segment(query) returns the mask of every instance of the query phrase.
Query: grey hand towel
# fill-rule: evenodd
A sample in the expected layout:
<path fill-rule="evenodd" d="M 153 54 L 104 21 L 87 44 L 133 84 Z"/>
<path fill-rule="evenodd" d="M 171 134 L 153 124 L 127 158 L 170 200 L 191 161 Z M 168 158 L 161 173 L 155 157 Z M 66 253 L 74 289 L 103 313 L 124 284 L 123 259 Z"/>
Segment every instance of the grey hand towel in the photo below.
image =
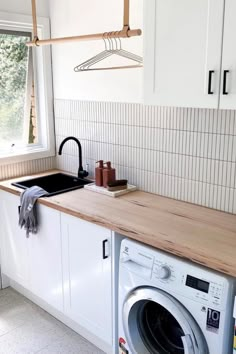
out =
<path fill-rule="evenodd" d="M 32 186 L 34 187 L 28 188 L 21 193 L 20 200 L 21 208 L 20 206 L 19 220 L 19 224 L 22 229 L 23 226 L 26 231 L 26 235 L 28 239 L 29 236 L 29 232 L 30 233 L 36 234 L 38 229 L 38 223 L 36 205 L 37 199 L 43 196 L 49 195 L 48 194 L 48 192 L 41 188 L 37 186 Z"/>

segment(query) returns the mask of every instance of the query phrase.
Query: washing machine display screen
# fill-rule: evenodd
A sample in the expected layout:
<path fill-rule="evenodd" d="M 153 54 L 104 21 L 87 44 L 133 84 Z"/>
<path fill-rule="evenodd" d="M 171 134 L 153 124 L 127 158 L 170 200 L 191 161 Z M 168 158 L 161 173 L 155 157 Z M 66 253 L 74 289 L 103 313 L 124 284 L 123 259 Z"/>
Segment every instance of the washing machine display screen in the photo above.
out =
<path fill-rule="evenodd" d="M 191 276 L 189 275 L 187 275 L 186 282 L 186 286 L 190 287 L 203 292 L 208 293 L 209 289 L 209 283 L 205 281 L 199 279 Z"/>

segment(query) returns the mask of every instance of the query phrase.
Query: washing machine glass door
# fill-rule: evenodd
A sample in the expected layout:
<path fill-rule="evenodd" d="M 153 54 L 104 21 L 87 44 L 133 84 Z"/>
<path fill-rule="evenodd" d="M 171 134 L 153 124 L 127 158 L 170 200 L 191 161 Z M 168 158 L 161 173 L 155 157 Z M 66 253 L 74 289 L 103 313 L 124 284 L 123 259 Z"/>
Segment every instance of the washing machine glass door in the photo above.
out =
<path fill-rule="evenodd" d="M 184 306 L 179 303 L 176 299 L 167 293 L 159 289 L 153 288 L 139 288 L 130 293 L 123 307 L 123 324 L 126 337 L 128 343 L 132 354 L 208 354 L 207 345 L 201 330 L 191 315 Z"/>

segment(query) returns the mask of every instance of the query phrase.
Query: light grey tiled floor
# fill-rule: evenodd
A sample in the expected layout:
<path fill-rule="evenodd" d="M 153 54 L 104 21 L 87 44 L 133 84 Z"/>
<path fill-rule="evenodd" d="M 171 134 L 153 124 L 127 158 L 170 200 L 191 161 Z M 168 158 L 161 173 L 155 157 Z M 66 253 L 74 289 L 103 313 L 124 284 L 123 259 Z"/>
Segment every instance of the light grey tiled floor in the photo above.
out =
<path fill-rule="evenodd" d="M 31 354 L 35 353 L 44 354 L 104 354 L 104 353 L 82 337 L 40 308 L 12 289 L 9 288 L 4 290 L 0 290 L 0 354 Z"/>

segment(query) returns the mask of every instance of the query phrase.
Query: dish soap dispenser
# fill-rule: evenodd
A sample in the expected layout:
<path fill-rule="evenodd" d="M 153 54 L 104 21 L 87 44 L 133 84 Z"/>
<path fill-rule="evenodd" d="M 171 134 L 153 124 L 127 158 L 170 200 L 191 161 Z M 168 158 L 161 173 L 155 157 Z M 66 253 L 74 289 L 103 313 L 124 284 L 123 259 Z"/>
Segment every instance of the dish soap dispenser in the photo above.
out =
<path fill-rule="evenodd" d="M 99 187 L 103 186 L 103 171 L 104 167 L 103 164 L 103 160 L 100 160 L 95 163 L 99 165 L 95 168 L 95 185 L 97 186 L 101 186 Z"/>
<path fill-rule="evenodd" d="M 112 182 L 114 182 L 116 179 L 116 173 L 115 169 L 111 167 L 111 162 L 109 161 L 105 163 L 106 167 L 103 170 L 103 187 L 107 188 L 107 183 Z"/>

